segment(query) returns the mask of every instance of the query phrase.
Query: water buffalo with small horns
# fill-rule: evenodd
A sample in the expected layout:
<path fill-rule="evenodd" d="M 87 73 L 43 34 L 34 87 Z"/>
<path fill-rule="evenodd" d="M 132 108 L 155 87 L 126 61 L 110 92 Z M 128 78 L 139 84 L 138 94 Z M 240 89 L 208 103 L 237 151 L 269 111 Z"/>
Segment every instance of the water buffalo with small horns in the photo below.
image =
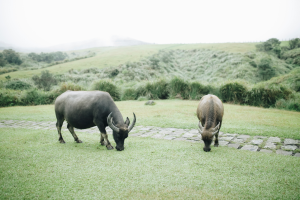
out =
<path fill-rule="evenodd" d="M 128 133 L 131 131 L 135 124 L 136 120 L 135 114 L 133 112 L 134 118 L 133 122 L 131 125 L 128 116 L 125 122 L 123 121 L 123 117 L 113 100 L 109 93 L 100 91 L 67 91 L 58 97 L 55 102 L 55 110 L 57 121 L 56 126 L 58 131 L 60 143 L 66 143 L 62 137 L 61 130 L 64 120 L 66 120 L 68 124 L 67 127 L 71 133 L 77 143 L 83 143 L 77 136 L 74 131 L 74 127 L 80 129 L 84 129 L 92 127 L 97 126 L 101 134 L 100 141 L 101 145 L 106 145 L 107 149 L 110 150 L 114 148 L 110 143 L 108 139 L 105 127 L 109 126 L 113 131 L 113 137 L 116 143 L 116 149 L 120 151 L 124 150 L 124 140 L 128 137 Z"/>
<path fill-rule="evenodd" d="M 199 132 L 201 135 L 205 145 L 203 149 L 205 152 L 209 152 L 211 150 L 210 146 L 212 142 L 214 135 L 215 137 L 215 142 L 213 146 L 218 147 L 219 143 L 218 142 L 218 136 L 220 128 L 221 128 L 223 115 L 224 114 L 224 110 L 222 102 L 217 96 L 208 94 L 202 97 L 199 103 L 197 110 L 197 116 L 199 120 L 199 125 L 198 123 L 199 128 Z"/>

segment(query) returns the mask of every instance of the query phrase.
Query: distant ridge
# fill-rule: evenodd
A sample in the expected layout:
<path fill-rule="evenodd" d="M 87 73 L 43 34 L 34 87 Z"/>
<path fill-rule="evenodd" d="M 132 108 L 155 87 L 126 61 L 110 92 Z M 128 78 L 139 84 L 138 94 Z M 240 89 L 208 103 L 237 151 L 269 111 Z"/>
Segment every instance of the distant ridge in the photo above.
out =
<path fill-rule="evenodd" d="M 52 46 L 43 48 L 24 48 L 18 47 L 1 42 L 0 43 L 0 50 L 8 49 L 12 49 L 18 52 L 27 52 L 25 53 L 32 52 L 43 52 L 64 51 L 68 51 L 84 49 L 92 48 L 96 47 L 115 46 L 130 46 L 148 44 L 150 44 L 139 40 L 125 37 L 113 36 L 107 39 L 103 39 L 97 38 L 79 42 L 69 43 Z"/>

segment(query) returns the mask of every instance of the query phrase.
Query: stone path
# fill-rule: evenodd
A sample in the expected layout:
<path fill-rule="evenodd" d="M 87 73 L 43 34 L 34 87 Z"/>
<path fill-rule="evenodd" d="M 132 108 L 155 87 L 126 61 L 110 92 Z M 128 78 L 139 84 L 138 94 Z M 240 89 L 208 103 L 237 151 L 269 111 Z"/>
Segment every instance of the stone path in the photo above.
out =
<path fill-rule="evenodd" d="M 250 151 L 268 153 L 274 153 L 282 155 L 300 157 L 300 141 L 292 139 L 282 139 L 278 137 L 252 136 L 237 134 L 232 134 L 220 132 L 219 135 L 219 145 L 242 150 L 246 150 Z M 197 129 L 186 129 L 166 128 L 162 128 L 150 126 L 145 127 L 141 126 L 137 126 L 131 131 L 130 136 L 145 137 L 160 139 L 182 141 L 186 141 L 196 143 L 203 143 Z M 29 121 L 7 120 L 0 120 L 0 128 L 4 128 L 8 127 L 15 128 L 41 129 L 50 130 L 56 130 L 55 122 L 39 122 Z M 75 132 L 95 133 L 99 133 L 97 126 L 92 128 L 81 130 L 75 128 Z M 68 123 L 64 123 L 63 127 L 63 131 L 69 132 L 66 127 Z M 111 129 L 107 126 L 107 133 L 110 134 L 112 133 Z"/>

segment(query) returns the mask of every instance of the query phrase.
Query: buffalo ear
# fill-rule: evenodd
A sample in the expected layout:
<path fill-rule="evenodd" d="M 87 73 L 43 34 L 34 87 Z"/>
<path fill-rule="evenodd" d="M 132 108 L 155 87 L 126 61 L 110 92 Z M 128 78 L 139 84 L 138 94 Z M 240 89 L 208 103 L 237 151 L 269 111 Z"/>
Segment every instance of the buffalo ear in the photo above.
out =
<path fill-rule="evenodd" d="M 130 123 L 130 121 L 128 117 L 127 116 L 125 123 L 128 127 Z"/>

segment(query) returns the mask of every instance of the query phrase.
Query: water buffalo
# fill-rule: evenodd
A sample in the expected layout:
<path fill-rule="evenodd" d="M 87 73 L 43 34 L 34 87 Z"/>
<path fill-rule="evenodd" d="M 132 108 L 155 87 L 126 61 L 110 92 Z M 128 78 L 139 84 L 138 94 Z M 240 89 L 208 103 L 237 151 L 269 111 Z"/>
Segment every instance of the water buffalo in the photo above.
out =
<path fill-rule="evenodd" d="M 136 120 L 135 114 L 133 112 L 134 118 L 133 122 L 131 125 L 128 116 L 125 122 L 123 121 L 123 117 L 119 110 L 115 104 L 109 93 L 100 91 L 67 91 L 56 98 L 55 105 L 55 110 L 57 121 L 56 126 L 58 131 L 60 143 L 65 143 L 62 137 L 61 130 L 64 120 L 66 120 L 68 124 L 67 127 L 71 133 L 77 143 L 83 143 L 77 136 L 74 131 L 74 127 L 80 129 L 84 129 L 92 127 L 97 126 L 101 134 L 100 141 L 101 145 L 106 145 L 107 149 L 110 150 L 114 148 L 110 143 L 108 139 L 105 127 L 109 126 L 113 131 L 113 137 L 116 143 L 116 149 L 120 151 L 124 150 L 124 140 L 128 137 L 128 133 L 131 131 L 135 124 Z"/>
<path fill-rule="evenodd" d="M 210 146 L 212 142 L 214 135 L 215 137 L 215 141 L 214 146 L 218 148 L 218 136 L 222 123 L 222 119 L 224 111 L 223 105 L 222 102 L 217 96 L 208 94 L 202 97 L 199 103 L 197 110 L 197 116 L 199 120 L 199 125 L 198 123 L 199 128 L 198 130 L 201 135 L 205 145 L 203 149 L 205 152 L 209 152 L 211 150 Z"/>

